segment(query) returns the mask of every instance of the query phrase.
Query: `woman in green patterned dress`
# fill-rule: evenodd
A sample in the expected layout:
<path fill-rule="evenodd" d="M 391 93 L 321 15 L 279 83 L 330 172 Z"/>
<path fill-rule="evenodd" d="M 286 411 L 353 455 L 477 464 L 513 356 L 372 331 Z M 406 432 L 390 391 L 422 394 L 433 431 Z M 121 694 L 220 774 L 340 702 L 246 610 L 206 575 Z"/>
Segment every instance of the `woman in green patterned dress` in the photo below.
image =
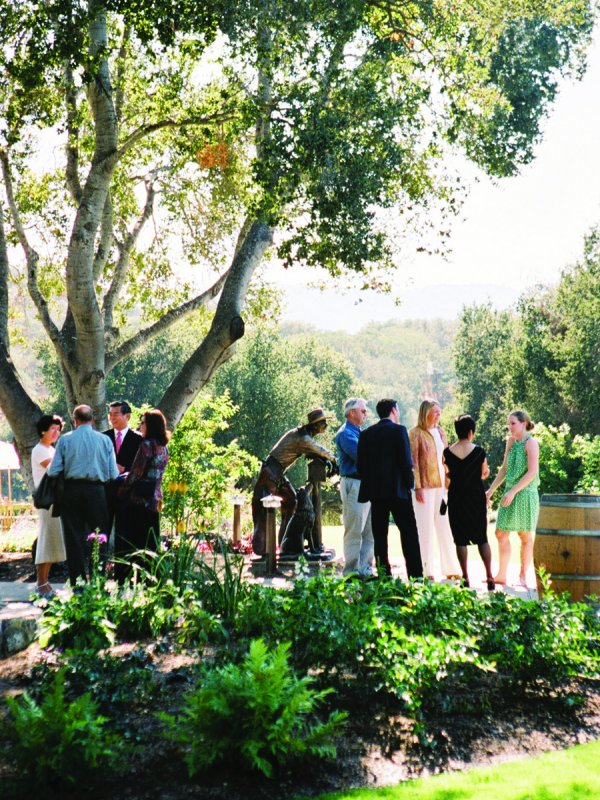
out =
<path fill-rule="evenodd" d="M 509 437 L 507 441 L 503 464 L 486 494 L 488 501 L 497 487 L 506 479 L 506 490 L 500 503 L 496 525 L 496 534 L 499 544 L 499 569 L 495 580 L 496 584 L 507 584 L 507 568 L 510 560 L 511 548 L 509 536 L 512 531 L 517 531 L 521 541 L 521 547 L 519 585 L 527 587 L 527 573 L 533 562 L 533 542 L 539 511 L 539 499 L 537 489 L 539 485 L 539 444 L 529 433 L 535 427 L 528 414 L 523 411 L 512 411 L 508 418 Z"/>

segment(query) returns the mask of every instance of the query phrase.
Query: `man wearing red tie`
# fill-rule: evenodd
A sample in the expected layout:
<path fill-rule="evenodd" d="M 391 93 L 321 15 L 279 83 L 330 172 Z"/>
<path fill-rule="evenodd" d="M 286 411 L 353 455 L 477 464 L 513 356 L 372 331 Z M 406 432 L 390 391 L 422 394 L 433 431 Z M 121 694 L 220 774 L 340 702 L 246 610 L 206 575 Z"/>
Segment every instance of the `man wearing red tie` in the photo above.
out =
<path fill-rule="evenodd" d="M 121 401 L 115 401 L 109 404 L 109 420 L 111 428 L 103 432 L 110 438 L 114 446 L 118 470 L 120 474 L 130 471 L 142 439 L 141 434 L 128 428 L 131 415 L 131 408 L 127 402 Z M 114 549 L 116 558 L 123 552 L 131 552 L 125 543 L 127 539 L 123 516 L 116 500 L 116 488 L 113 481 L 108 498 L 109 512 L 111 516 L 111 526 L 114 518 L 115 534 L 115 545 Z M 115 575 L 119 581 L 126 573 L 127 567 L 116 562 Z"/>
<path fill-rule="evenodd" d="M 131 409 L 128 403 L 123 401 L 116 401 L 109 404 L 109 420 L 111 428 L 103 432 L 110 438 L 114 445 L 117 464 L 120 473 L 129 472 L 142 438 L 138 432 L 130 429 L 129 424 L 131 413 Z"/>

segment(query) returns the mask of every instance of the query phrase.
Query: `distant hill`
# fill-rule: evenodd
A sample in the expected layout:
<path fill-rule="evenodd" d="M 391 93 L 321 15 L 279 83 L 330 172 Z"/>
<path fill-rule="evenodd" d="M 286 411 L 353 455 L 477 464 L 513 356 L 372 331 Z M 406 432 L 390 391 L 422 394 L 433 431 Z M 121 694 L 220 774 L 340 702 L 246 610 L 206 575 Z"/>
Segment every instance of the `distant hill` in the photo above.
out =
<path fill-rule="evenodd" d="M 444 407 L 454 400 L 455 382 L 452 360 L 452 344 L 458 325 L 457 321 L 435 319 L 422 320 L 391 321 L 380 323 L 372 322 L 353 334 L 342 331 L 320 331 L 314 326 L 296 322 L 285 323 L 280 326 L 280 333 L 285 338 L 300 338 L 308 336 L 321 341 L 346 356 L 354 368 L 357 379 L 365 386 L 362 390 L 372 406 L 381 397 L 396 397 L 400 403 L 403 423 L 409 425 L 415 424 L 419 402 L 424 396 L 435 397 Z"/>

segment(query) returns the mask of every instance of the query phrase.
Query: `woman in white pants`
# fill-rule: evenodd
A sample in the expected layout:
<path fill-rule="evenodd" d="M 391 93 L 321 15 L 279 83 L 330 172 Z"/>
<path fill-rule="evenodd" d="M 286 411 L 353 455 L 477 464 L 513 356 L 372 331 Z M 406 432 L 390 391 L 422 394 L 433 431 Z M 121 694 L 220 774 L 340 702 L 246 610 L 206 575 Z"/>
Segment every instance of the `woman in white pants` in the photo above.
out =
<path fill-rule="evenodd" d="M 439 403 L 432 400 L 423 400 L 420 406 L 417 426 L 410 430 L 409 434 L 414 470 L 415 487 L 414 496 L 414 510 L 417 524 L 424 575 L 433 580 L 434 548 L 434 538 L 437 534 L 440 557 L 441 572 L 447 578 L 460 578 L 461 572 L 447 515 L 440 513 L 440 506 L 446 496 L 445 481 L 445 472 L 442 459 L 444 450 L 447 445 L 447 437 L 439 425 L 441 410 Z"/>

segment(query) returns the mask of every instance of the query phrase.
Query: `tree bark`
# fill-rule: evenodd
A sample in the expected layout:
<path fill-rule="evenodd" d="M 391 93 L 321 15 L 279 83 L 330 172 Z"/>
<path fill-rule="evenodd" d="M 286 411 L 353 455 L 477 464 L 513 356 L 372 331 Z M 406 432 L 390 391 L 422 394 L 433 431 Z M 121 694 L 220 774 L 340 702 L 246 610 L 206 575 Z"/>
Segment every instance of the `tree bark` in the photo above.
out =
<path fill-rule="evenodd" d="M 0 201 L 0 340 L 7 349 L 9 346 L 8 321 L 9 298 L 8 293 L 9 264 L 4 225 L 4 215 L 2 203 Z"/>
<path fill-rule="evenodd" d="M 25 390 L 6 346 L 4 342 L 0 341 L 0 405 L 15 437 L 14 443 L 21 460 L 22 467 L 27 484 L 32 488 L 30 461 L 31 451 L 38 441 L 35 425 L 42 414 L 40 407 L 33 401 Z"/>
<path fill-rule="evenodd" d="M 272 245 L 274 231 L 264 222 L 256 220 L 249 227 L 242 244 L 237 249 L 222 292 L 210 330 L 202 342 L 169 386 L 159 404 L 171 428 L 176 426 L 199 392 L 210 379 L 219 365 L 233 354 L 233 345 L 243 332 L 240 328 L 239 323 L 248 285 L 254 272 L 260 263 L 267 249 Z"/>

